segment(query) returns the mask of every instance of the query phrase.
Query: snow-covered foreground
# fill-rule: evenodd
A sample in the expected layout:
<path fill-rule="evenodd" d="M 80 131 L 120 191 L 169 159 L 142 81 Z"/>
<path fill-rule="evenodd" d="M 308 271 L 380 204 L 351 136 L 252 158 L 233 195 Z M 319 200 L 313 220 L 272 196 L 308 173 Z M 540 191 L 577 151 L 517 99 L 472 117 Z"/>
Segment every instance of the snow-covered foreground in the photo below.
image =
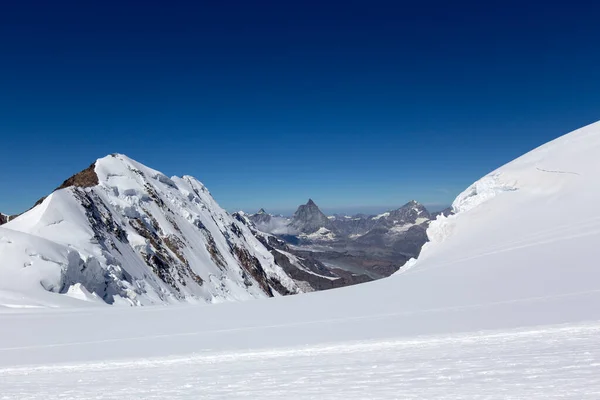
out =
<path fill-rule="evenodd" d="M 389 278 L 348 288 L 232 304 L 125 308 L 90 305 L 86 308 L 30 309 L 0 308 L 0 397 L 10 398 L 158 398 L 488 398 L 600 398 L 600 218 L 593 213 L 600 201 L 600 124 L 595 124 L 553 141 L 486 176 L 459 196 L 454 205 L 459 214 L 433 222 L 428 232 L 431 242 L 425 247 L 419 261 Z M 12 305 L 19 304 L 19 293 L 10 294 Z"/>
<path fill-rule="evenodd" d="M 528 398 L 561 398 L 596 399 L 600 397 L 600 324 L 546 327 L 542 329 L 380 341 L 352 342 L 246 352 L 194 354 L 188 356 L 37 367 L 23 367 L 0 369 L 0 376 L 3 392 L 0 398 L 43 399 L 84 398 L 89 399 L 124 399 L 133 398 L 156 399 L 229 399 L 233 398 L 262 399 L 385 399 Z"/>

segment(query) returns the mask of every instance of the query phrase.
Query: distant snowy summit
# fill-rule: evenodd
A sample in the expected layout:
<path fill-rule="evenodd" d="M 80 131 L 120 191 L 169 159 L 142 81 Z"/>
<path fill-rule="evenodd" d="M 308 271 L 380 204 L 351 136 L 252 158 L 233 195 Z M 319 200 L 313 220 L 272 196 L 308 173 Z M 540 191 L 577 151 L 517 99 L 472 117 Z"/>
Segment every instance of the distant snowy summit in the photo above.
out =
<path fill-rule="evenodd" d="M 378 215 L 368 215 L 360 214 L 351 216 L 343 215 L 326 216 L 311 198 L 307 203 L 299 206 L 297 210 L 291 218 L 277 217 L 269 214 L 262 208 L 258 213 L 247 215 L 260 231 L 278 235 L 296 236 L 306 244 L 316 244 L 358 247 L 375 245 L 381 247 L 381 251 L 388 252 L 395 247 L 402 247 L 399 242 L 408 242 L 416 244 L 406 251 L 416 257 L 421 247 L 427 240 L 425 232 L 429 222 L 435 219 L 441 213 L 431 213 L 419 202 L 412 200 L 397 209 L 388 211 Z M 451 210 L 444 210 L 444 214 L 450 214 Z"/>
<path fill-rule="evenodd" d="M 70 178 L 30 210 L 10 221 L 3 214 L 1 220 L 6 222 L 0 229 L 0 296 L 16 292 L 42 305 L 60 305 L 68 298 L 113 304 L 137 305 L 180 302 L 219 302 L 294 294 L 302 290 L 276 263 L 273 257 L 244 224 L 232 217 L 217 204 L 203 184 L 191 176 L 169 177 L 120 154 L 114 154 L 98 160 L 88 168 Z"/>

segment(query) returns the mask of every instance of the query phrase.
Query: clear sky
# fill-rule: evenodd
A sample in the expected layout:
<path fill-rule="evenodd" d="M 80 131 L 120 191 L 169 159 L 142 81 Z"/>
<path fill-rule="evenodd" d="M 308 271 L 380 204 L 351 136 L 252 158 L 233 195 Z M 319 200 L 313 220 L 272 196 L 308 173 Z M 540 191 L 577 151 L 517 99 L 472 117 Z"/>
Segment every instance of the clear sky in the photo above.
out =
<path fill-rule="evenodd" d="M 449 204 L 460 191 L 488 171 L 559 135 L 600 119 L 600 7 L 589 1 L 540 2 L 486 1 L 459 2 L 345 1 L 196 1 L 192 2 L 22 1 L 3 2 L 0 11 L 0 212 L 19 213 L 70 176 L 104 155 L 118 151 L 169 175 L 192 174 L 205 183 L 220 204 L 229 209 L 288 211 L 311 197 L 329 211 L 371 206 L 396 207 L 413 198 L 427 204 Z"/>

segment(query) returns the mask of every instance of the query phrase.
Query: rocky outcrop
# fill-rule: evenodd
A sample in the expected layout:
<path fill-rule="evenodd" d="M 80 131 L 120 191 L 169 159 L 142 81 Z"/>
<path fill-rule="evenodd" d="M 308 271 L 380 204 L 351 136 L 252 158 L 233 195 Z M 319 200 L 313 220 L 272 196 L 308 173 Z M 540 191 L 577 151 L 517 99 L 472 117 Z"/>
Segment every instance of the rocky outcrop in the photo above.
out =
<path fill-rule="evenodd" d="M 56 190 L 58 190 L 69 187 L 73 186 L 82 188 L 91 187 L 95 186 L 99 184 L 99 180 L 97 175 L 95 171 L 95 162 L 87 168 L 65 180 Z"/>
<path fill-rule="evenodd" d="M 16 215 L 9 215 L 0 213 L 0 225 L 2 225 L 8 222 L 13 220 L 19 216 L 18 214 Z"/>

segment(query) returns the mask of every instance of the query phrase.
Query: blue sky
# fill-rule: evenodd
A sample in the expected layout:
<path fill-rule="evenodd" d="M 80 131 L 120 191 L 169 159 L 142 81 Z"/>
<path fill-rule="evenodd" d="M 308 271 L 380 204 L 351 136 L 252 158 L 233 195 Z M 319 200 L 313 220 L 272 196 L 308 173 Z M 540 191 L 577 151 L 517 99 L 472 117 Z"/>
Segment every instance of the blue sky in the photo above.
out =
<path fill-rule="evenodd" d="M 460 191 L 482 175 L 529 150 L 564 133 L 600 119 L 600 49 L 599 6 L 571 1 L 525 7 L 522 2 L 391 2 L 372 1 L 234 2 L 33 2 L 25 1 L 3 3 L 0 13 L 0 212 L 20 213 L 75 172 L 108 153 L 121 152 L 169 175 L 191 174 L 205 183 L 220 204 L 229 209 L 288 211 L 310 197 L 330 211 L 395 207 L 413 198 L 428 204 L 449 204 Z"/>

